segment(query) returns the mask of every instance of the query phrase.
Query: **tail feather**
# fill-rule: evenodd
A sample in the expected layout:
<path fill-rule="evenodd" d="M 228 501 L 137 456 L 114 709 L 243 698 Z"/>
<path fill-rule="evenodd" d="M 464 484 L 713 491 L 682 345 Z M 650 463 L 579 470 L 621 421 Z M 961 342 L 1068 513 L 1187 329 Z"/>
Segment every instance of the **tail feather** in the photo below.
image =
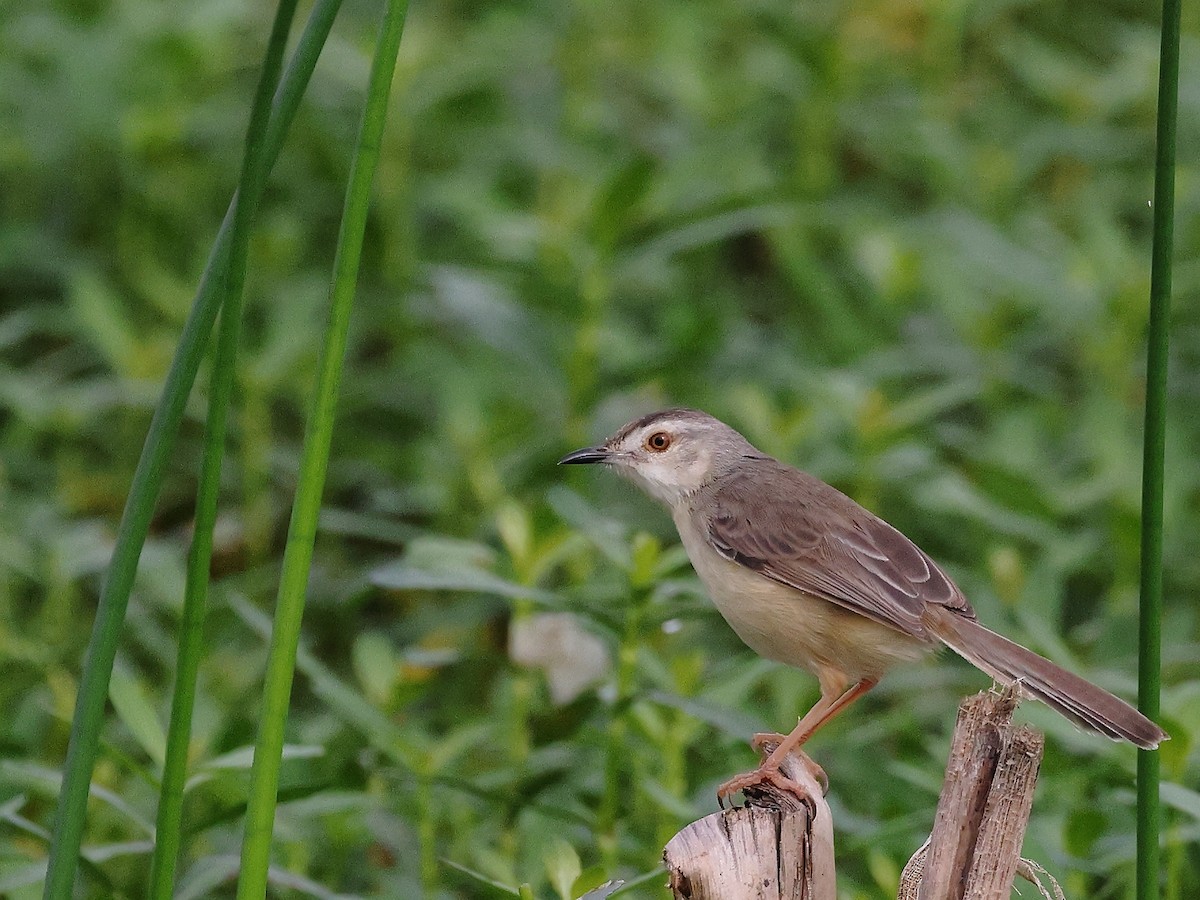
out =
<path fill-rule="evenodd" d="M 1078 726 L 1116 740 L 1124 740 L 1144 749 L 1152 749 L 1169 737 L 1162 729 L 1127 703 L 1088 681 L 1065 670 L 1027 649 L 950 610 L 938 610 L 937 614 L 927 617 L 926 624 L 939 638 L 958 654 L 1000 682 L 1015 685 L 1024 693 L 1041 700 Z"/>

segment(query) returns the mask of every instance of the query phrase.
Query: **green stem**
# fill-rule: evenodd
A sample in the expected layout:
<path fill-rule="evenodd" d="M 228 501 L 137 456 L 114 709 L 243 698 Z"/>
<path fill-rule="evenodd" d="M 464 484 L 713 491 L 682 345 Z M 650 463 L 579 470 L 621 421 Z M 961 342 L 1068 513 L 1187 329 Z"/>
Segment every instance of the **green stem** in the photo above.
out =
<path fill-rule="evenodd" d="M 437 895 L 438 876 L 439 872 L 436 849 L 436 821 L 434 815 L 434 799 L 432 779 L 433 773 L 423 766 L 419 773 L 415 798 L 416 804 L 421 884 L 424 897 L 433 897 Z"/>
<path fill-rule="evenodd" d="M 388 0 L 371 69 L 367 99 L 351 170 L 334 264 L 330 318 L 320 362 L 318 380 L 302 454 L 299 479 L 285 550 L 265 680 L 263 706 L 251 777 L 237 897 L 241 900 L 258 900 L 265 895 L 282 752 L 306 590 L 333 431 L 336 404 L 373 180 L 377 163 L 392 79 L 407 9 L 407 0 Z"/>
<path fill-rule="evenodd" d="M 1157 719 L 1160 714 L 1163 520 L 1166 395 L 1168 368 L 1169 316 L 1173 251 L 1175 162 L 1180 30 L 1180 0 L 1164 0 L 1162 16 L 1154 202 L 1154 225 L 1151 274 L 1143 469 L 1141 594 L 1139 632 L 1139 707 L 1148 718 Z M 1156 751 L 1140 751 L 1138 759 L 1137 900 L 1153 900 L 1159 896 L 1161 811 L 1159 794 L 1160 758 Z"/>
<path fill-rule="evenodd" d="M 615 871 L 619 860 L 618 816 L 623 785 L 629 765 L 627 746 L 629 704 L 636 683 L 637 661 L 643 608 L 648 599 L 641 590 L 626 609 L 624 629 L 618 652 L 615 680 L 614 716 L 606 730 L 607 740 L 606 744 L 604 790 L 597 815 L 597 838 L 602 857 L 601 864 L 606 871 Z"/>
<path fill-rule="evenodd" d="M 524 766 L 528 759 L 532 742 L 530 731 L 530 719 L 535 689 L 533 676 L 528 670 L 515 669 L 508 684 L 508 699 L 505 710 L 507 714 L 507 744 L 510 762 L 517 767 Z M 534 614 L 535 609 L 529 598 L 518 598 L 514 601 L 511 624 L 513 628 L 526 624 Z"/>
<path fill-rule="evenodd" d="M 688 727 L 684 713 L 677 711 L 669 711 L 665 717 L 670 723 L 667 734 L 671 735 L 658 747 L 662 759 L 661 768 L 661 783 L 671 796 L 682 800 L 686 790 L 686 768 L 684 754 L 684 749 L 687 743 L 682 737 L 686 732 Z M 656 836 L 655 845 L 664 847 L 679 829 L 679 824 L 676 815 L 660 804 L 657 813 Z"/>
<path fill-rule="evenodd" d="M 183 610 L 181 618 L 175 684 L 157 818 L 149 895 L 158 900 L 170 900 L 181 841 L 182 811 L 197 678 L 202 653 L 204 621 L 228 413 L 240 334 L 241 312 L 250 234 L 256 204 L 238 203 L 233 220 L 225 297 L 222 307 L 206 425 L 205 448 L 198 488 L 194 531 L 188 559 Z M 265 138 L 273 97 L 279 81 L 287 39 L 295 13 L 296 0 L 281 0 L 276 12 L 250 116 L 238 193 L 246 197 L 261 197 L 268 165 Z"/>
<path fill-rule="evenodd" d="M 112 558 L 102 588 L 76 700 L 61 795 L 56 809 L 44 897 L 48 900 L 68 900 L 72 893 L 82 840 L 88 794 L 97 751 L 112 668 L 130 594 L 157 497 L 194 379 L 223 296 L 233 221 L 239 201 L 236 193 L 217 235 L 146 438 L 120 524 Z M 276 96 L 263 151 L 268 171 L 278 154 L 342 0 L 319 0 Z M 247 197 L 247 205 L 256 207 L 259 197 Z"/>

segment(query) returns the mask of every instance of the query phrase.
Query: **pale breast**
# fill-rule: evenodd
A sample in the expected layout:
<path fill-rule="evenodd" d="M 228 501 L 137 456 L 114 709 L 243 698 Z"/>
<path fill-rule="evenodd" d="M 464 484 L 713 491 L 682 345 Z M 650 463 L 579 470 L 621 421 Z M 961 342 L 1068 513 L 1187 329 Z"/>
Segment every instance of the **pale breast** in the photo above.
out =
<path fill-rule="evenodd" d="M 836 690 L 839 682 L 851 683 L 865 677 L 877 679 L 898 662 L 916 659 L 931 649 L 931 645 L 830 602 L 787 587 L 720 555 L 694 525 L 689 509 L 677 509 L 674 514 L 675 524 L 694 568 L 719 612 L 743 641 L 761 656 L 811 671 L 819 677 L 823 688 L 828 685 Z"/>

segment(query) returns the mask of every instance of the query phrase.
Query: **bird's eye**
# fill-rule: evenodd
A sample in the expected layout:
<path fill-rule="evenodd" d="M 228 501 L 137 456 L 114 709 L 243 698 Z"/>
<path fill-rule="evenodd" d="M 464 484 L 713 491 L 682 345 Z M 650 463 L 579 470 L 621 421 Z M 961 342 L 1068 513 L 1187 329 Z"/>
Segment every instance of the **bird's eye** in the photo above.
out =
<path fill-rule="evenodd" d="M 650 451 L 660 453 L 668 449 L 671 443 L 671 436 L 666 432 L 659 431 L 652 434 L 646 439 L 645 444 L 646 448 Z"/>

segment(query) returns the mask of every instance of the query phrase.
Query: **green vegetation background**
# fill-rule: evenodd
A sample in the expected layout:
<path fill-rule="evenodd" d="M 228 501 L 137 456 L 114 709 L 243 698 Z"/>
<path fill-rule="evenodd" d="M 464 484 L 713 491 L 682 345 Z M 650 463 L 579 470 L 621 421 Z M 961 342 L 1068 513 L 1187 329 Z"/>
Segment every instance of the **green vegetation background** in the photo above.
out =
<path fill-rule="evenodd" d="M 817 696 L 812 678 L 754 659 L 706 604 L 663 513 L 603 473 L 556 470 L 554 460 L 637 414 L 665 404 L 697 405 L 733 423 L 764 449 L 824 477 L 896 524 L 947 566 L 990 624 L 1126 697 L 1134 694 L 1141 418 L 1158 10 L 1118 0 L 1089 4 L 751 0 L 416 2 L 412 5 L 378 181 L 306 622 L 276 834 L 279 896 L 486 896 L 491 888 L 450 864 L 551 897 L 652 870 L 673 831 L 714 808 L 714 785 L 754 761 L 745 741 L 752 729 L 785 729 Z M 252 86 L 272 12 L 266 3 L 13 0 L 0 27 L 0 788 L 0 894 L 34 898 L 96 592 L 158 388 L 237 172 Z M 230 896 L 269 615 L 324 312 L 333 241 L 377 10 L 355 1 L 344 10 L 268 191 L 252 247 L 247 318 L 195 736 L 180 897 Z M 1172 900 L 1200 895 L 1200 555 L 1200 185 L 1200 23 L 1193 8 L 1185 27 L 1166 523 L 1166 882 Z M 129 608 L 87 835 L 86 896 L 134 897 L 144 890 L 201 434 L 203 373 Z M 987 680 L 947 658 L 896 673 L 810 746 L 831 777 L 843 896 L 892 897 L 900 868 L 929 830 L 957 699 Z M 1075 898 L 1131 895 L 1134 755 L 1030 707 L 1021 713 L 1051 736 L 1025 853 L 1047 866 Z M 587 655 L 547 633 L 533 641 L 552 671 L 513 662 L 509 641 L 566 609 L 605 646 L 611 665 L 576 697 L 556 703 L 548 688 Z"/>

